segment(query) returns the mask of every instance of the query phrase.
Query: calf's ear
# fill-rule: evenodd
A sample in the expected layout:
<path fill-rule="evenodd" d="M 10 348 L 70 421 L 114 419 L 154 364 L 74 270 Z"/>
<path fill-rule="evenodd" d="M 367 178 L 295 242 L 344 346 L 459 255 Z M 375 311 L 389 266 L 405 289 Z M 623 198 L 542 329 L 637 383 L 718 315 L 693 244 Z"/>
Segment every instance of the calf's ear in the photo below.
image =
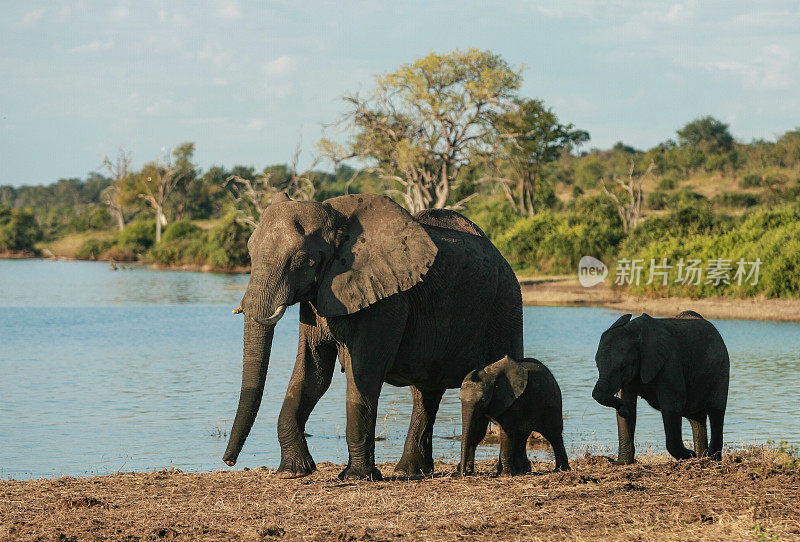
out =
<path fill-rule="evenodd" d="M 507 410 L 524 392 L 528 383 L 528 372 L 518 363 L 507 356 L 502 359 L 488 366 L 484 370 L 491 380 L 494 388 L 491 400 L 488 405 L 488 413 L 490 417 L 495 418 Z"/>

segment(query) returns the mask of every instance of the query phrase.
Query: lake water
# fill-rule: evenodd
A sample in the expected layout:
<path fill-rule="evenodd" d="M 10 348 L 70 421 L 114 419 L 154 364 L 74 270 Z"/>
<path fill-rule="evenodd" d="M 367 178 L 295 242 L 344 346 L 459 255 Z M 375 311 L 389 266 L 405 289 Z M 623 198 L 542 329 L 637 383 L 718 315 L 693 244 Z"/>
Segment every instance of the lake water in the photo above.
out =
<path fill-rule="evenodd" d="M 247 276 L 149 270 L 141 267 L 113 271 L 107 263 L 33 260 L 0 260 L 0 478 L 76 476 L 177 467 L 189 471 L 225 469 L 221 459 L 237 404 L 241 373 L 242 317 L 230 314 L 242 295 Z M 727 446 L 785 440 L 800 445 L 800 324 L 720 319 L 715 322 L 727 344 L 733 367 L 725 431 Z M 616 453 L 616 425 L 613 411 L 596 404 L 590 396 L 597 374 L 593 359 L 600 334 L 619 316 L 616 312 L 596 308 L 525 307 L 525 352 L 546 362 L 559 381 L 564 398 L 565 440 L 570 456 L 589 452 Z M 277 327 L 264 402 L 236 467 L 277 466 L 280 456 L 275 425 L 297 351 L 297 307 L 292 307 Z M 345 377 L 336 370 L 332 386 L 312 414 L 306 429 L 314 460 L 346 463 L 345 420 Z M 376 452 L 378 461 L 399 459 L 412 406 L 408 389 L 384 385 L 378 418 Z M 436 459 L 458 460 L 461 409 L 457 390 L 449 390 L 443 400 L 435 428 L 434 453 Z M 636 450 L 662 451 L 664 438 L 659 414 L 640 400 Z M 481 445 L 479 456 L 495 456 L 498 448 Z M 529 451 L 529 457 L 549 460 L 549 451 Z M 691 431 L 685 422 L 684 439 L 691 439 Z"/>

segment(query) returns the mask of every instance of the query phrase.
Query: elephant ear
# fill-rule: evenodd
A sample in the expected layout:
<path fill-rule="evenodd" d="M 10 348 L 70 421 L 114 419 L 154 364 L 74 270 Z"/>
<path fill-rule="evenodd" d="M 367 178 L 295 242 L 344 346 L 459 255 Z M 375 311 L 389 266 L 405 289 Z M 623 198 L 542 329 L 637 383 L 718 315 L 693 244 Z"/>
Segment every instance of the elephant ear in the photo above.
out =
<path fill-rule="evenodd" d="M 396 293 L 408 290 L 420 282 L 434 261 L 438 249 L 424 227 L 413 218 L 408 212 L 386 196 L 365 194 L 342 196 L 324 202 L 338 213 L 337 236 L 334 254 L 319 279 L 316 307 L 320 316 L 331 317 L 352 314 Z"/>
<path fill-rule="evenodd" d="M 488 413 L 490 417 L 495 418 L 507 410 L 524 392 L 528 383 L 528 371 L 517 362 L 507 356 L 502 359 L 488 366 L 484 370 L 493 384 L 493 391 L 491 399 L 488 405 Z"/>
<path fill-rule="evenodd" d="M 671 332 L 665 327 L 661 321 L 644 313 L 636 320 L 639 325 L 641 346 L 640 376 L 643 383 L 650 383 L 658 377 L 659 401 L 661 410 L 682 411 L 685 405 L 686 397 L 685 381 L 682 365 L 675 357 L 675 348 Z"/>
<path fill-rule="evenodd" d="M 632 314 L 625 314 L 619 318 L 605 331 L 608 331 L 625 325 L 631 320 Z"/>

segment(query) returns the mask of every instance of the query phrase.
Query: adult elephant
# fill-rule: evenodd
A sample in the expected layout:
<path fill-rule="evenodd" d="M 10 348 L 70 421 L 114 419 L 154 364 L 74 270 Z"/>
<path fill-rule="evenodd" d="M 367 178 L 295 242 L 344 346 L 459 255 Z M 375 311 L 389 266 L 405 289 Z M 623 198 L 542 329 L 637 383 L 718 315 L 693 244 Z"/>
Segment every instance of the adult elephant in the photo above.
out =
<path fill-rule="evenodd" d="M 459 387 L 465 374 L 505 356 L 523 357 L 521 291 L 511 267 L 478 227 L 453 211 L 425 211 L 415 218 L 385 195 L 344 195 L 321 203 L 294 201 L 282 194 L 265 212 L 248 242 L 252 265 L 250 281 L 238 312 L 245 314 L 243 371 L 240 401 L 223 461 L 233 466 L 254 422 L 263 392 L 275 325 L 289 305 L 301 303 L 298 355 L 277 425 L 282 458 L 277 475 L 284 477 L 306 476 L 316 470 L 303 431 L 311 411 L 330 385 L 337 355 L 347 378 L 346 406 L 349 461 L 339 478 L 382 478 L 374 462 L 374 438 L 378 398 L 383 383 L 411 387 L 414 405 L 404 451 L 395 471 L 409 475 L 433 471 L 432 429 L 444 390 Z"/>

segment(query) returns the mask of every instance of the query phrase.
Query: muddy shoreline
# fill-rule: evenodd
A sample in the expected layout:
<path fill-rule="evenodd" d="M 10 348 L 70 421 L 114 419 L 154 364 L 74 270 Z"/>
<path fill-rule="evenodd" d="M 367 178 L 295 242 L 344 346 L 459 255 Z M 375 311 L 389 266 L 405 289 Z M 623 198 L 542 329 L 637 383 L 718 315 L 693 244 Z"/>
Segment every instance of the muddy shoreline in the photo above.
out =
<path fill-rule="evenodd" d="M 552 277 L 518 277 L 521 286 L 524 306 L 594 306 L 638 314 L 645 312 L 654 316 L 670 316 L 686 310 L 693 310 L 708 318 L 722 318 L 781 321 L 800 321 L 800 299 L 736 298 L 719 297 L 694 299 L 690 298 L 660 298 L 633 296 L 622 291 L 609 288 L 607 284 L 599 284 L 590 288 L 584 288 L 573 276 L 564 276 Z"/>
<path fill-rule="evenodd" d="M 160 539 L 201 540 L 327 539 L 350 540 L 390 540 L 409 538 L 420 540 L 511 539 L 698 540 L 768 540 L 800 537 L 800 475 L 795 458 L 773 449 L 755 448 L 728 453 L 720 463 L 705 459 L 677 462 L 664 455 L 640 456 L 634 465 L 616 468 L 604 457 L 587 455 L 573 460 L 571 472 L 552 473 L 553 462 L 535 463 L 533 473 L 512 478 L 491 476 L 491 462 L 479 463 L 478 474 L 465 479 L 454 476 L 455 464 L 437 464 L 433 477 L 393 478 L 390 464 L 379 465 L 387 479 L 379 482 L 340 482 L 336 477 L 342 466 L 323 462 L 312 476 L 291 480 L 278 479 L 272 469 L 184 473 L 177 470 L 72 478 L 0 482 L 0 539 L 29 540 Z"/>

